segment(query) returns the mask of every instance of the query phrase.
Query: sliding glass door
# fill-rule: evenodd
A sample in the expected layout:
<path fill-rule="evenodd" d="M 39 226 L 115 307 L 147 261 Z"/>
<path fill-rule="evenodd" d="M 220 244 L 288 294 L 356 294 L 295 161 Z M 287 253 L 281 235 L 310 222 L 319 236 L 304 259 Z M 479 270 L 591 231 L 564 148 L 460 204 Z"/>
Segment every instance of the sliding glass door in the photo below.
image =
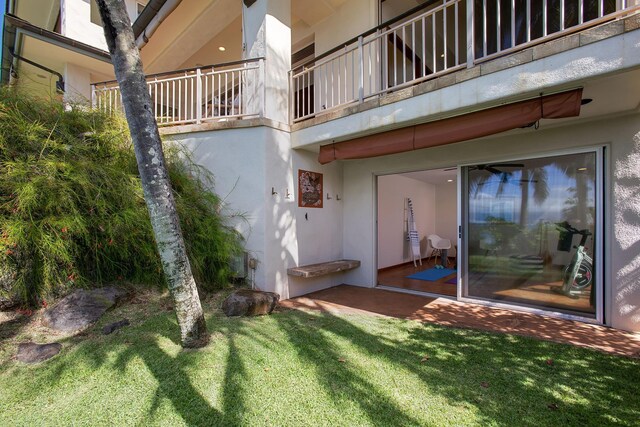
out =
<path fill-rule="evenodd" d="M 462 292 L 462 297 L 520 305 L 588 317 L 597 317 L 601 284 L 599 279 L 601 218 L 601 151 L 586 151 L 570 154 L 473 165 L 463 168 L 464 183 L 462 192 L 466 227 L 463 239 L 466 255 L 466 272 Z"/>

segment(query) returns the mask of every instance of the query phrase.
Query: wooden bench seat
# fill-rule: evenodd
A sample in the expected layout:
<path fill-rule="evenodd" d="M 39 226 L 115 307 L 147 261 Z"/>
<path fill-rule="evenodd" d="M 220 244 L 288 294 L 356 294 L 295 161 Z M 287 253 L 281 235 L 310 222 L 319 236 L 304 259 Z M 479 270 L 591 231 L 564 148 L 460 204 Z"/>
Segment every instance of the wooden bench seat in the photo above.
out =
<path fill-rule="evenodd" d="M 332 261 L 290 268 L 287 271 L 288 275 L 306 278 L 316 277 L 338 272 L 350 270 L 359 267 L 361 263 L 359 260 L 337 260 Z"/>

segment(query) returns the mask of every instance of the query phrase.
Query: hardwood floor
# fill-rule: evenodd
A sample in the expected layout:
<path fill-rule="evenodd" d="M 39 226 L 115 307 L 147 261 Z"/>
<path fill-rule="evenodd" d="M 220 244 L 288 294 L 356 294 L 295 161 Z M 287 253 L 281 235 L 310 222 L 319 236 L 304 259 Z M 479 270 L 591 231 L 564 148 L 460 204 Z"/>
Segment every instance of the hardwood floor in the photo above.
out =
<path fill-rule="evenodd" d="M 406 278 L 408 276 L 424 270 L 431 269 L 434 265 L 434 261 L 423 260 L 422 266 L 414 267 L 412 263 L 402 265 L 378 270 L 378 285 L 401 288 L 442 295 L 455 297 L 457 292 L 456 284 L 445 283 L 456 276 L 456 274 L 452 274 L 436 281 L 429 281 Z"/>
<path fill-rule="evenodd" d="M 541 306 L 577 314 L 593 316 L 594 312 L 590 299 L 590 288 L 585 290 L 580 295 L 573 298 L 553 292 L 552 288 L 559 288 L 563 283 L 553 280 L 542 280 L 538 282 L 531 281 L 514 286 L 510 281 L 498 278 L 494 281 L 473 286 L 473 296 L 482 299 L 534 306 Z M 423 264 L 416 267 L 411 263 L 401 265 L 378 270 L 378 285 L 405 289 L 452 297 L 456 297 L 457 291 L 456 285 L 446 282 L 456 277 L 455 273 L 434 281 L 411 279 L 407 277 L 418 272 L 434 267 L 434 261 L 423 260 Z"/>

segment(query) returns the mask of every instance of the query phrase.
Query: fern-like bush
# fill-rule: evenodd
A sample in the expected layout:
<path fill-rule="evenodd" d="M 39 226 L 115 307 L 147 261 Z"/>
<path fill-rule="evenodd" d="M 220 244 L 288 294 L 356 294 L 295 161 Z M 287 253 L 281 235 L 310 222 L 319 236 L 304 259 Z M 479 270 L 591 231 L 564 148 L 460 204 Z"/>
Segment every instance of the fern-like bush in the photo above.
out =
<path fill-rule="evenodd" d="M 33 99 L 3 87 L 0 92 L 0 296 L 32 305 L 49 296 L 65 293 L 69 288 L 93 286 L 119 281 L 150 285 L 164 285 L 164 279 L 143 195 L 136 162 L 126 123 L 121 117 L 80 109 L 65 110 L 61 104 Z M 218 197 L 211 191 L 211 176 L 175 147 L 165 147 L 165 155 L 193 273 L 201 289 L 218 288 L 227 283 L 230 273 L 230 261 L 241 249 L 239 236 L 225 224 Z"/>

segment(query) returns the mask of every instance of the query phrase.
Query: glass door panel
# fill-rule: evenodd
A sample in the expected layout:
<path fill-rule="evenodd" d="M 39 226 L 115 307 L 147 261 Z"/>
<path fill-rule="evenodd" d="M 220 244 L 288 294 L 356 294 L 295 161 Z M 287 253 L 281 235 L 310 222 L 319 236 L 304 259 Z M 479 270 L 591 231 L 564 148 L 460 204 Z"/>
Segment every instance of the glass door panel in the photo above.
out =
<path fill-rule="evenodd" d="M 528 306 L 590 317 L 596 317 L 596 305 L 595 242 L 597 218 L 596 151 L 574 154 L 471 166 L 466 167 L 467 263 L 467 284 L 463 296 Z"/>

